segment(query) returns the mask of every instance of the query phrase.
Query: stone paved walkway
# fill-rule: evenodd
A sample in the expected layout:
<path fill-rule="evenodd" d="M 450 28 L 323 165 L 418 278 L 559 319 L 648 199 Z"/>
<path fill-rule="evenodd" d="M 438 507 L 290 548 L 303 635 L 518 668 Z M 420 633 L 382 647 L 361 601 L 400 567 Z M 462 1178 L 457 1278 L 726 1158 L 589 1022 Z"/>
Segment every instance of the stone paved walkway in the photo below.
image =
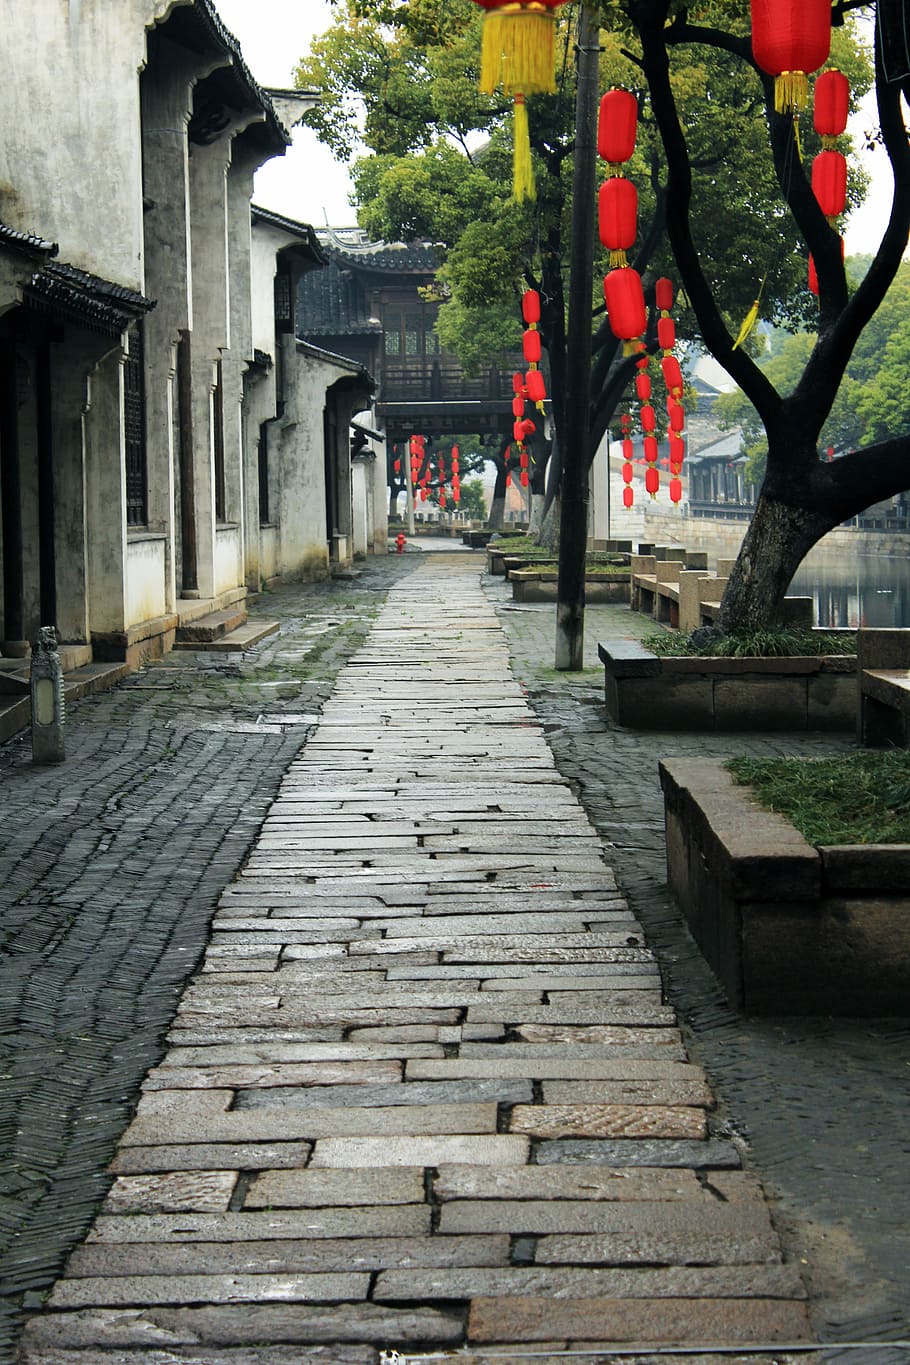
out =
<path fill-rule="evenodd" d="M 469 1346 L 461 1361 L 552 1359 L 571 1349 L 605 1360 L 611 1348 L 669 1361 L 666 1347 L 741 1346 L 740 1360 L 783 1359 L 771 1347 L 808 1337 L 801 1280 L 783 1260 L 757 1180 L 742 1169 L 736 1143 L 711 1133 L 712 1099 L 701 1071 L 688 1062 L 655 965 L 570 785 L 559 775 L 536 718 L 509 670 L 506 643 L 471 565 L 438 555 L 393 589 L 365 644 L 342 672 L 319 725 L 289 770 L 245 867 L 223 893 L 203 967 L 182 998 L 163 1062 L 147 1075 L 140 1107 L 115 1156 L 117 1179 L 91 1232 L 23 1337 L 22 1365 L 365 1365 L 396 1349 L 406 1361 Z"/>

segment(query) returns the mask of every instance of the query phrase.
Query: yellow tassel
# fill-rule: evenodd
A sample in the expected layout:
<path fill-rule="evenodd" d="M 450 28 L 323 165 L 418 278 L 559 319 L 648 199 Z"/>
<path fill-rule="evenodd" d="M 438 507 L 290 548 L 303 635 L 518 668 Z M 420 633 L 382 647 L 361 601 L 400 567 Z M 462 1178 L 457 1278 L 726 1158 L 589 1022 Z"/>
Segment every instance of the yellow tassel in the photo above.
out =
<path fill-rule="evenodd" d="M 758 320 L 760 305 L 760 299 L 756 299 L 743 322 L 736 340 L 733 345 L 734 350 L 740 347 L 746 340 L 753 330 Z"/>
<path fill-rule="evenodd" d="M 628 266 L 628 261 L 625 249 L 615 249 L 610 251 L 609 262 L 611 269 L 616 268 L 624 268 Z"/>
<path fill-rule="evenodd" d="M 775 108 L 778 113 L 783 113 L 804 109 L 808 106 L 809 96 L 809 83 L 806 73 L 799 71 L 786 71 L 775 77 Z"/>
<path fill-rule="evenodd" d="M 514 198 L 519 201 L 534 197 L 535 186 L 531 153 L 527 107 L 523 95 L 517 94 L 514 101 L 513 156 L 513 190 Z"/>
<path fill-rule="evenodd" d="M 506 93 L 553 93 L 555 89 L 555 17 L 551 11 L 542 9 L 527 9 L 521 3 L 489 12 L 484 20 L 481 61 L 480 90 L 491 95 L 500 85 Z"/>

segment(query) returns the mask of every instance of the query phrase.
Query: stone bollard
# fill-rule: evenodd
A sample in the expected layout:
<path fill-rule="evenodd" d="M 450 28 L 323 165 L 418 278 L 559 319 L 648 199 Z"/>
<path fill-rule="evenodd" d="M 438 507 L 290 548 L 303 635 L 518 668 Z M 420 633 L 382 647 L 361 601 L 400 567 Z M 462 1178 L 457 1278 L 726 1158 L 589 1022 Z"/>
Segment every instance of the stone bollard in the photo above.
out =
<path fill-rule="evenodd" d="M 41 627 L 32 646 L 30 677 L 32 747 L 32 762 L 38 764 L 60 763 L 65 759 L 63 730 L 65 709 L 63 672 L 57 646 L 54 627 Z"/>

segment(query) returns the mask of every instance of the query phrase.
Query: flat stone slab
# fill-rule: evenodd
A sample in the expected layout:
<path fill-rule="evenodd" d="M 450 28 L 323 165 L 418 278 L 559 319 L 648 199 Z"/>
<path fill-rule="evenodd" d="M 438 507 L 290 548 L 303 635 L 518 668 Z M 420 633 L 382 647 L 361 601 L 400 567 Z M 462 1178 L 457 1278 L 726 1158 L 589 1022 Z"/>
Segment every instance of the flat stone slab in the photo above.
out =
<path fill-rule="evenodd" d="M 542 1080 L 626 1080 L 686 1082 L 705 1082 L 700 1068 L 670 1060 L 630 1062 L 599 1057 L 590 1060 L 565 1057 L 538 1056 L 530 1051 L 525 1055 L 500 1057 L 497 1051 L 489 1051 L 481 1057 L 473 1056 L 441 1059 L 412 1059 L 407 1062 L 405 1074 L 408 1080 L 530 1076 Z"/>
<path fill-rule="evenodd" d="M 136 1118 L 121 1140 L 124 1146 L 161 1145 L 169 1140 L 176 1143 L 271 1140 L 308 1140 L 331 1136 L 370 1134 L 402 1135 L 496 1133 L 497 1107 L 493 1103 L 395 1107 L 362 1110 L 355 1106 L 253 1112 L 243 1111 L 206 1115 L 204 1124 L 196 1114 Z"/>
<path fill-rule="evenodd" d="M 624 1140 L 587 1140 L 569 1139 L 539 1142 L 535 1148 L 537 1164 L 579 1163 L 614 1166 L 673 1167 L 690 1167 L 694 1169 L 738 1169 L 743 1162 L 734 1142 L 713 1139 L 706 1141 L 682 1141 L 641 1139 L 631 1142 Z"/>
<path fill-rule="evenodd" d="M 266 1171 L 254 1179 L 243 1202 L 244 1209 L 403 1204 L 421 1204 L 425 1196 L 422 1170 L 411 1168 L 390 1169 Z"/>
<path fill-rule="evenodd" d="M 460 1268 L 382 1271 L 377 1279 L 374 1300 L 381 1302 L 476 1298 L 518 1295 L 559 1299 L 631 1298 L 738 1299 L 756 1298 L 804 1300 L 807 1294 L 795 1267 L 773 1265 L 749 1267 L 679 1267 L 620 1269 L 598 1269 L 567 1267 Z"/>
<path fill-rule="evenodd" d="M 334 1344 L 328 1347 L 315 1346 L 216 1348 L 188 1345 L 181 1346 L 176 1353 L 167 1348 L 151 1349 L 107 1348 L 99 1365 L 376 1365 L 376 1352 L 371 1346 Z M 82 1351 L 31 1345 L 31 1332 L 27 1327 L 19 1359 L 23 1365 L 88 1365 L 86 1353 Z"/>
<path fill-rule="evenodd" d="M 710 1201 L 717 1197 L 705 1191 L 692 1170 L 620 1168 L 615 1167 L 532 1165 L 523 1167 L 485 1168 L 461 1166 L 441 1166 L 433 1183 L 434 1198 L 441 1202 L 462 1199 L 518 1199 L 636 1201 Z"/>
<path fill-rule="evenodd" d="M 299 1142 L 228 1143 L 168 1145 L 120 1148 L 110 1163 L 109 1170 L 116 1174 L 126 1174 L 202 1170 L 238 1172 L 242 1170 L 282 1168 L 298 1169 L 305 1166 L 312 1151 L 312 1144 Z"/>
<path fill-rule="evenodd" d="M 222 1305 L 196 1308 L 90 1309 L 45 1314 L 31 1321 L 29 1335 L 32 1346 L 59 1349 L 139 1348 L 197 1346 L 260 1346 L 263 1342 L 300 1344 L 390 1341 L 453 1344 L 463 1340 L 462 1316 L 429 1309 L 395 1309 L 360 1303 L 355 1314 L 349 1306 L 259 1305 L 247 1302 L 241 1306 Z"/>
<path fill-rule="evenodd" d="M 319 1087 L 309 1090 L 298 1087 L 247 1090 L 238 1094 L 235 1110 L 318 1107 L 322 1105 L 367 1107 L 410 1106 L 493 1103 L 502 1104 L 531 1103 L 533 1087 L 531 1080 L 511 1080 L 494 1078 L 427 1082 L 413 1082 L 395 1085 L 371 1086 Z"/>
<path fill-rule="evenodd" d="M 366 1299 L 371 1279 L 367 1274 L 332 1274 L 306 1273 L 295 1275 L 253 1274 L 223 1275 L 155 1275 L 66 1279 L 58 1281 L 48 1301 L 50 1307 L 60 1309 L 94 1306 L 134 1306 L 144 1304 L 224 1303 L 311 1302 L 331 1303 L 339 1300 L 358 1301 Z"/>
<path fill-rule="evenodd" d="M 174 1214 L 123 1216 L 99 1216 L 93 1225 L 87 1241 L 110 1243 L 241 1242 L 245 1241 L 375 1237 L 422 1237 L 430 1232 L 430 1210 L 427 1206 L 397 1205 L 393 1206 L 324 1208 L 308 1210 L 304 1213 L 256 1212 L 213 1214 Z"/>
<path fill-rule="evenodd" d="M 76 1248 L 67 1260 L 67 1277 L 229 1274 L 284 1274 L 341 1272 L 395 1268 L 507 1267 L 510 1260 L 510 1238 L 505 1234 L 458 1237 L 416 1236 L 361 1237 L 296 1240 L 238 1240 L 167 1243 L 154 1241 L 89 1243 Z"/>
<path fill-rule="evenodd" d="M 223 1212 L 228 1208 L 237 1183 L 238 1173 L 234 1170 L 197 1170 L 138 1175 L 120 1176 L 114 1182 L 103 1205 L 103 1211 L 107 1214 L 195 1211 L 206 1212 Z"/>
<path fill-rule="evenodd" d="M 742 1344 L 807 1341 L 811 1339 L 805 1305 L 777 1300 L 745 1299 L 741 1300 L 679 1299 L 632 1300 L 604 1298 L 555 1300 L 548 1296 L 516 1298 L 478 1298 L 472 1302 L 468 1328 L 469 1341 L 502 1342 L 549 1340 L 555 1335 L 574 1341 L 589 1339 L 601 1343 L 601 1349 L 624 1343 L 657 1343 L 729 1346 L 737 1342 Z"/>
<path fill-rule="evenodd" d="M 499 1135 L 495 1136 L 443 1136 L 428 1138 L 410 1138 L 388 1139 L 372 1137 L 328 1138 L 317 1142 L 310 1167 L 343 1167 L 406 1166 L 437 1167 L 444 1164 L 495 1165 L 522 1165 L 527 1161 L 529 1150 L 528 1138 L 518 1135 Z"/>

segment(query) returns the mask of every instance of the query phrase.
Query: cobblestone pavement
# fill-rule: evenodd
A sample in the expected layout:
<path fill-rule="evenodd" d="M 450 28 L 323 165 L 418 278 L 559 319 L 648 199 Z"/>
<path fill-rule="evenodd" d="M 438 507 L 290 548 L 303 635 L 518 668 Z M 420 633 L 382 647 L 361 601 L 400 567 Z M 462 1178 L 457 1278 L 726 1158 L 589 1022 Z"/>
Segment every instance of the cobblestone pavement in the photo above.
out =
<path fill-rule="evenodd" d="M 666 889 L 663 837 L 663 802 L 657 774 L 658 758 L 696 754 L 704 756 L 818 754 L 851 749 L 851 737 L 812 735 L 705 735 L 637 732 L 611 725 L 603 710 L 603 672 L 595 652 L 601 639 L 645 634 L 649 624 L 623 607 L 595 607 L 586 609 L 585 672 L 567 676 L 545 666 L 554 657 L 555 619 L 553 607 L 515 606 L 502 579 L 486 577 L 484 586 L 509 637 L 513 668 L 542 721 L 561 772 L 575 781 L 586 811 L 605 842 L 608 859 L 659 960 L 669 1000 L 679 1012 L 688 1050 L 706 1071 L 718 1097 L 717 1125 L 745 1139 L 749 1163 L 761 1173 L 788 1258 L 799 1264 L 810 1293 L 813 1326 L 819 1338 L 836 1342 L 906 1340 L 910 1335 L 910 1030 L 907 1020 L 744 1019 L 730 1011 Z M 907 1365 L 910 1346 L 826 1352 L 825 1360 Z"/>
<path fill-rule="evenodd" d="M 709 1130 L 714 1101 L 701 1070 L 687 1059 L 656 966 L 592 830 L 509 669 L 506 644 L 470 562 L 438 555 L 391 592 L 366 641 L 340 673 L 319 724 L 289 768 L 241 874 L 224 888 L 201 969 L 181 998 L 162 1062 L 151 1070 L 112 1166 L 117 1178 L 86 1238 L 23 1335 L 22 1365 L 344 1362 L 376 1365 L 383 1345 L 404 1356 L 467 1346 L 463 1361 L 554 1359 L 572 1349 L 606 1363 L 616 1350 L 651 1362 L 723 1346 L 754 1362 L 790 1359 L 786 1343 L 809 1342 L 804 1288 L 795 1266 L 784 1264 L 757 1178 L 742 1168 L 737 1142 Z"/>
<path fill-rule="evenodd" d="M 341 664 L 364 636 L 389 584 L 414 568 L 412 556 L 372 562 L 357 580 L 291 587 L 264 596 L 255 611 L 282 619 L 281 634 L 242 656 L 175 652 L 111 691 L 72 706 L 66 728 L 67 760 L 59 767 L 33 768 L 27 736 L 0 746 L 0 1298 L 0 1360 L 9 1361 L 21 1305 L 32 1306 L 59 1272 L 65 1253 L 79 1239 L 110 1182 L 106 1164 L 131 1116 L 142 1076 L 159 1058 L 182 987 L 200 958 L 219 893 L 243 862 L 285 769 L 311 727 Z"/>
<path fill-rule="evenodd" d="M 907 1335 L 906 1026 L 884 1022 L 739 1021 L 729 1014 L 665 893 L 657 755 L 733 751 L 726 739 L 636 735 L 605 724 L 597 669 L 569 677 L 551 672 L 553 608 L 511 610 L 500 582 L 486 582 L 562 773 L 574 781 L 660 963 L 666 991 L 680 1013 L 693 1068 L 655 1020 L 593 1025 L 575 1017 L 590 975 L 609 975 L 613 998 L 658 1011 L 647 957 L 620 978 L 616 962 L 546 963 L 550 989 L 526 1004 L 530 964 L 502 953 L 438 962 L 439 947 L 419 931 L 404 956 L 374 946 L 404 934 L 416 912 L 444 913 L 447 931 L 468 932 L 452 915 L 490 879 L 528 915 L 530 890 L 495 862 L 504 831 L 470 851 L 438 850 L 434 858 L 470 859 L 432 906 L 413 872 L 403 889 L 395 831 L 374 863 L 397 870 L 398 898 L 369 905 L 350 869 L 334 880 L 350 914 L 334 913 L 347 950 L 342 970 L 330 935 L 305 930 L 313 884 L 281 929 L 282 972 L 309 1013 L 270 1043 L 299 1053 L 272 1059 L 259 1041 L 264 973 L 275 975 L 276 954 L 236 889 L 275 864 L 293 826 L 322 823 L 308 807 L 312 767 L 327 758 L 311 726 L 337 671 L 367 629 L 385 588 L 421 562 L 413 556 L 371 564 L 357 581 L 281 590 L 261 607 L 283 621 L 281 637 L 240 660 L 175 655 L 72 712 L 64 768 L 33 770 L 23 741 L 0 748 L 4 1046 L 0 1110 L 3 1138 L 0 1283 L 8 1298 L 0 1360 L 9 1360 L 19 1307 L 35 1308 L 112 1182 L 104 1167 L 133 1113 L 141 1076 L 163 1058 L 165 1031 L 204 945 L 219 894 L 244 866 L 251 879 L 228 890 L 204 974 L 184 999 L 167 1064 L 149 1078 L 134 1136 L 120 1151 L 102 1233 L 77 1251 L 51 1309 L 36 1316 L 23 1361 L 62 1364 L 358 1365 L 376 1359 L 377 1344 L 436 1340 L 438 1360 L 469 1321 L 474 1340 L 500 1342 L 515 1313 L 537 1339 L 518 1353 L 458 1355 L 465 1362 L 557 1359 L 532 1323 L 565 1324 L 550 1298 L 588 1308 L 558 1343 L 570 1341 L 608 1296 L 628 1293 L 629 1273 L 653 1275 L 642 1256 L 709 1263 L 660 1273 L 688 1300 L 712 1290 L 721 1312 L 743 1302 L 742 1276 L 717 1249 L 725 1217 L 730 1248 L 761 1207 L 751 1166 L 763 1173 L 789 1262 L 809 1283 L 814 1330 L 832 1340 Z M 538 1076 L 489 1070 L 488 1056 L 649 1062 L 632 1036 L 645 1030 L 678 1080 L 706 1068 L 719 1106 L 703 1107 L 711 1138 L 639 1137 L 640 1166 L 622 1169 L 630 1137 L 551 1136 L 521 1126 L 549 1109 L 608 1108 L 698 1112 L 694 1092 L 667 1094 L 667 1078 Z M 493 1166 L 425 1165 L 422 1192 L 408 1179 L 415 1166 L 370 1167 L 363 1144 L 440 1143 L 431 1160 L 453 1160 L 445 1116 L 457 1109 L 476 1145 L 529 1140 L 537 1160 L 519 1178 Z M 509 1189 L 508 1179 L 542 1180 L 583 1223 L 564 1236 L 622 1247 L 611 1271 L 576 1264 L 575 1280 L 557 1283 L 565 1263 L 536 1254 L 561 1234 L 534 1224 L 535 1188 Z M 695 1179 L 700 1193 L 657 1231 L 637 1221 L 636 1205 L 668 1199 L 668 1180 Z M 365 1291 L 376 1314 L 371 1348 L 340 1343 L 337 1327 Z M 437 1129 L 401 1127 L 388 1096 L 404 1065 L 412 1118 L 423 1108 Z M 516 1030 L 503 1034 L 482 1003 L 466 1003 L 470 983 L 518 1010 Z M 588 644 L 630 628 L 630 614 L 602 608 L 588 610 Z M 246 1242 L 247 1261 L 230 1254 L 232 1218 L 267 1220 L 267 1242 Z M 364 1202 L 377 1214 L 357 1256 L 337 1243 Z M 898 1365 L 910 1352 L 820 1351 L 812 1359 Z M 735 751 L 818 751 L 814 740 L 738 738 Z M 350 1103 L 342 1130 L 318 1128 L 344 1091 L 370 1107 L 367 1131 Z M 324 1346 L 282 1346 L 300 1303 Z M 288 774 L 272 827 L 245 861 L 283 775 L 308 734 L 312 740 Z M 577 1003 L 568 1026 L 534 1020 L 555 998 Z M 495 1227 L 497 1205 L 518 1198 L 530 1221 L 527 1230 L 511 1216 Z M 435 792 L 436 820 L 451 821 L 456 786 Z M 585 932 L 605 937 L 625 912 L 619 903 Z M 183 1312 L 219 1280 L 212 1315 Z M 556 913 L 570 915 L 593 894 L 576 884 Z M 382 988 L 382 1019 L 363 1018 L 364 994 Z M 507 792 L 515 757 L 502 746 L 495 767 Z M 435 698 L 426 697 L 433 736 L 448 732 Z M 448 589 L 426 633 L 440 632 L 454 594 Z M 318 835 L 345 866 L 344 832 Z M 451 1249 L 445 1264 L 419 1253 L 427 1239 Z M 144 1310 L 134 1311 L 130 1272 L 145 1280 Z M 93 1312 L 108 1345 L 77 1330 Z M 637 1320 L 625 1301 L 612 1317 L 633 1333 Z M 597 1186 L 606 1162 L 626 1192 Z M 431 1238 L 406 1220 L 425 1205 Z M 419 997 L 435 976 L 453 996 Z M 48 1324 L 71 1323 L 73 1353 Z M 330 994 L 344 1018 L 318 1018 Z M 480 1067 L 455 1076 L 451 1063 L 473 1057 Z M 315 863 L 316 849 L 304 839 L 296 860 Z M 237 1066 L 258 1071 L 253 1085 L 238 1079 Z M 678 1360 L 649 1352 L 622 1361 Z M 206 1240 L 219 1219 L 228 1241 Z M 755 1352 L 725 1360 L 784 1360 Z M 354 968 L 357 999 L 343 997 Z M 435 1024 L 406 1021 L 431 1009 Z M 320 1304 L 300 1289 L 302 1270 Z M 223 1013 L 228 992 L 242 1008 Z"/>

